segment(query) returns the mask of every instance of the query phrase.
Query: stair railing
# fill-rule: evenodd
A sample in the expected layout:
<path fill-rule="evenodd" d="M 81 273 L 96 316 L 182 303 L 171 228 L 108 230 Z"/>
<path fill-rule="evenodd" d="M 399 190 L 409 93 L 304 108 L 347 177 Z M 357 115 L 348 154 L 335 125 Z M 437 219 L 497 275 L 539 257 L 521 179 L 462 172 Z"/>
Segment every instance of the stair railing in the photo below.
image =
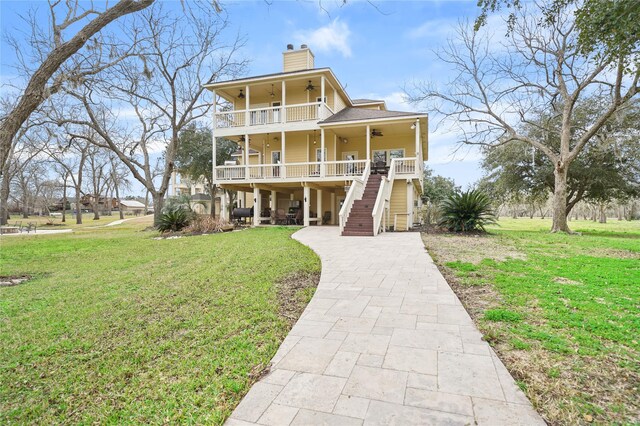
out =
<path fill-rule="evenodd" d="M 372 213 L 373 221 L 373 231 L 375 237 L 381 230 L 384 232 L 383 219 L 386 211 L 389 207 L 390 198 L 396 173 L 396 157 L 391 160 L 388 176 L 384 177 L 384 175 L 381 180 L 381 184 L 378 192 Z"/>
<path fill-rule="evenodd" d="M 368 161 L 361 177 L 355 178 L 352 182 L 339 213 L 339 227 L 340 233 L 342 233 L 354 202 L 357 200 L 362 199 L 366 183 L 370 174 L 370 164 Z"/>

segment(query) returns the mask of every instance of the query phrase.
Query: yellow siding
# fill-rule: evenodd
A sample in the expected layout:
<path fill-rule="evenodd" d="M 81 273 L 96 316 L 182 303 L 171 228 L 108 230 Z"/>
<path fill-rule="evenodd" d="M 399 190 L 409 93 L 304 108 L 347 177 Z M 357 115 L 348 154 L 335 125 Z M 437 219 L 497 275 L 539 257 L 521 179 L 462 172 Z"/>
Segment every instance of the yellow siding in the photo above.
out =
<path fill-rule="evenodd" d="M 395 214 L 399 214 L 397 221 L 397 230 L 407 230 L 407 216 L 405 215 L 407 213 L 407 188 L 408 186 L 405 180 L 395 180 L 394 182 L 390 200 L 390 205 L 389 226 L 393 226 L 394 222 Z"/>
<path fill-rule="evenodd" d="M 336 113 L 346 108 L 346 104 L 344 100 L 343 100 L 341 96 L 338 96 L 336 100 L 336 106 L 334 112 L 335 113 Z M 334 104 L 330 104 L 331 106 Z"/>
<path fill-rule="evenodd" d="M 411 157 L 415 156 L 415 143 L 413 139 L 409 137 L 405 138 L 384 137 L 380 138 L 371 138 L 371 158 L 373 158 L 373 150 L 404 149 L 405 151 L 405 157 Z M 345 144 L 338 141 L 337 146 L 338 154 L 338 158 L 342 160 L 342 153 L 356 151 L 358 152 L 358 159 L 366 159 L 366 132 L 365 128 L 362 128 L 362 136 L 358 137 L 353 137 L 347 138 L 348 142 Z"/>
<path fill-rule="evenodd" d="M 283 57 L 283 71 L 287 72 L 310 69 L 314 68 L 314 56 L 312 52 L 308 49 L 303 49 L 299 50 L 295 50 L 289 51 L 284 52 Z"/>

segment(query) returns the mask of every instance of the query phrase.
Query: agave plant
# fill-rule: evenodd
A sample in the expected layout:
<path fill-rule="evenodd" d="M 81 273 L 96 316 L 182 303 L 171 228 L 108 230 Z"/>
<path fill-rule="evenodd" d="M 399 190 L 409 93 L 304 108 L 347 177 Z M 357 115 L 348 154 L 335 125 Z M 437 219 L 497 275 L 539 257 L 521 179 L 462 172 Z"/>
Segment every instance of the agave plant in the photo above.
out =
<path fill-rule="evenodd" d="M 190 223 L 192 216 L 190 212 L 185 209 L 181 208 L 174 208 L 172 209 L 166 209 L 161 216 L 158 226 L 158 230 L 162 232 L 167 232 L 171 231 L 173 232 L 180 231 Z"/>
<path fill-rule="evenodd" d="M 462 193 L 456 193 L 443 201 L 440 206 L 442 215 L 438 225 L 446 228 L 450 231 L 459 232 L 485 231 L 485 226 L 496 223 L 496 218 L 493 212 L 490 199 L 484 192 L 477 190 L 470 190 Z"/>

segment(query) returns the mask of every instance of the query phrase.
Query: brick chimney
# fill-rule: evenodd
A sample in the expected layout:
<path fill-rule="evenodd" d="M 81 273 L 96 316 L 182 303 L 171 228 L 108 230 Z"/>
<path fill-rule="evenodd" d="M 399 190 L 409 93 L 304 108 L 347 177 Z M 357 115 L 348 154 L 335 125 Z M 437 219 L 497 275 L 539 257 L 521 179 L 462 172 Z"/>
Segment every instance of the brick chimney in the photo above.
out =
<path fill-rule="evenodd" d="M 287 44 L 287 50 L 283 54 L 283 71 L 288 72 L 313 69 L 314 67 L 314 56 L 313 54 L 306 44 L 302 44 L 297 51 L 292 44 Z"/>

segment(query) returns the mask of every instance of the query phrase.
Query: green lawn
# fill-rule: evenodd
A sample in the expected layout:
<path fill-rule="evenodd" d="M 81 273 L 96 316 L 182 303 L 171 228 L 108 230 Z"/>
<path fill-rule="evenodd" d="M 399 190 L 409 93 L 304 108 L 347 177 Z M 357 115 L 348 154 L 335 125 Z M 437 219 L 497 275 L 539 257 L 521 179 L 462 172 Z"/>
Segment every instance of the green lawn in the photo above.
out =
<path fill-rule="evenodd" d="M 30 274 L 35 278 L 19 286 L 0 288 L 0 423 L 192 423 L 221 424 L 248 389 L 258 372 L 267 365 L 290 327 L 290 323 L 280 315 L 279 282 L 295 274 L 319 274 L 320 262 L 313 252 L 290 238 L 295 229 L 280 227 L 263 228 L 223 234 L 154 241 L 156 232 L 142 231 L 146 224 L 129 223 L 113 228 L 77 230 L 72 234 L 0 239 L 0 275 Z M 296 292 L 301 304 L 309 300 L 311 293 L 308 289 Z"/>
<path fill-rule="evenodd" d="M 640 400 L 637 393 L 640 388 L 640 222 L 612 221 L 602 224 L 585 221 L 572 221 L 569 226 L 583 235 L 549 234 L 550 220 L 524 219 L 500 219 L 500 226 L 491 227 L 489 237 L 425 236 L 425 243 L 438 262 L 456 279 L 456 290 L 488 339 L 547 420 L 554 424 L 576 423 L 594 421 L 598 423 L 634 423 L 640 421 Z M 469 244 L 477 244 L 481 255 L 474 258 L 467 253 Z"/>

